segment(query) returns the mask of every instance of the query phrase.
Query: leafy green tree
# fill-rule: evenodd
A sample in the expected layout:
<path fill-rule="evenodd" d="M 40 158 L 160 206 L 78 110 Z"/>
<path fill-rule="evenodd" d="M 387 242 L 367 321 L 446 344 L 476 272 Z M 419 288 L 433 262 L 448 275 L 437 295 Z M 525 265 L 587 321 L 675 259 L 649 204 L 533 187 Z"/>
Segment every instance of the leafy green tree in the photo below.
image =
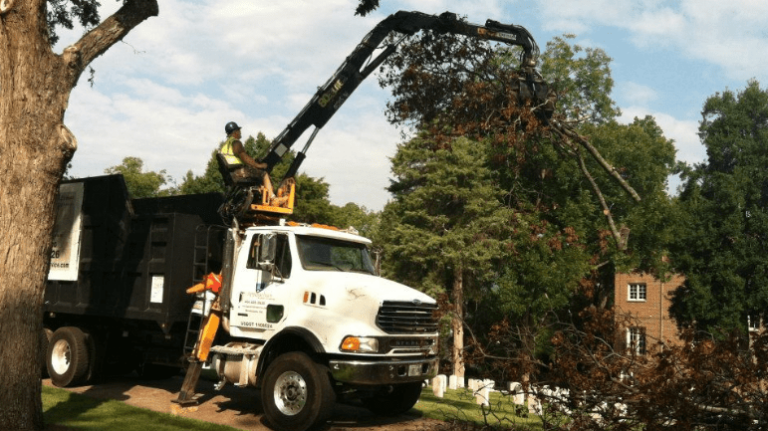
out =
<path fill-rule="evenodd" d="M 611 59 L 604 50 L 597 48 L 585 48 L 570 43 L 576 36 L 567 34 L 547 42 L 546 48 L 541 57 L 541 72 L 546 81 L 553 87 L 558 96 L 557 107 L 568 122 L 575 124 L 589 123 L 594 124 L 601 124 L 616 118 L 621 113 L 610 96 L 613 85 L 610 67 Z"/>
<path fill-rule="evenodd" d="M 643 199 L 639 203 L 631 198 L 620 185 L 610 180 L 605 172 L 597 167 L 593 159 L 584 160 L 597 180 L 602 184 L 601 191 L 614 221 L 613 227 L 607 218 L 599 214 L 600 205 L 594 191 L 583 202 L 590 202 L 592 209 L 589 213 L 585 212 L 580 216 L 566 214 L 564 218 L 571 225 L 576 225 L 579 220 L 591 222 L 591 226 L 586 227 L 587 242 L 593 246 L 592 255 L 599 254 L 596 245 L 600 246 L 599 231 L 617 228 L 626 239 L 626 252 L 619 253 L 617 249 L 605 257 L 612 262 L 608 267 L 612 279 L 613 272 L 639 269 L 652 272 L 662 278 L 669 269 L 665 258 L 670 243 L 676 234 L 676 212 L 672 200 L 666 192 L 668 176 L 674 171 L 676 150 L 672 140 L 668 139 L 652 117 L 648 116 L 642 119 L 636 118 L 631 124 L 623 125 L 612 121 L 598 125 L 586 124 L 581 130 L 601 153 L 611 160 L 619 173 Z M 582 193 L 592 188 L 586 179 L 580 176 Z M 564 211 L 568 211 L 569 204 L 564 202 Z M 616 247 L 616 242 L 610 242 L 609 247 Z"/>
<path fill-rule="evenodd" d="M 361 235 L 372 239 L 376 241 L 375 235 L 379 224 L 380 216 L 379 212 L 369 210 L 365 207 L 352 202 L 350 202 L 340 207 L 336 206 L 336 214 L 333 218 L 333 224 L 341 228 L 353 227 Z"/>
<path fill-rule="evenodd" d="M 714 332 L 745 329 L 748 315 L 765 321 L 768 305 L 768 235 L 768 126 L 768 91 L 761 89 L 757 81 L 750 81 L 744 90 L 737 92 L 727 90 L 709 97 L 704 105 L 699 130 L 700 137 L 707 150 L 708 160 L 684 172 L 683 189 L 679 197 L 684 225 L 676 239 L 673 257 L 674 266 L 688 278 L 684 287 L 676 296 L 674 309 L 679 321 Z"/>
<path fill-rule="evenodd" d="M 179 194 L 219 193 L 224 193 L 225 187 L 224 182 L 218 169 L 218 165 L 216 159 L 216 150 L 212 152 L 203 175 L 199 176 L 195 176 L 191 170 L 187 172 L 178 188 Z"/>
<path fill-rule="evenodd" d="M 166 189 L 161 189 L 162 186 L 172 182 L 172 178 L 166 174 L 165 169 L 158 172 L 151 171 L 143 172 L 143 162 L 140 158 L 134 157 L 125 157 L 120 165 L 110 167 L 104 170 L 106 174 L 122 174 L 126 184 L 129 194 L 133 198 L 142 198 L 162 196 L 167 196 L 172 193 L 172 190 Z"/>

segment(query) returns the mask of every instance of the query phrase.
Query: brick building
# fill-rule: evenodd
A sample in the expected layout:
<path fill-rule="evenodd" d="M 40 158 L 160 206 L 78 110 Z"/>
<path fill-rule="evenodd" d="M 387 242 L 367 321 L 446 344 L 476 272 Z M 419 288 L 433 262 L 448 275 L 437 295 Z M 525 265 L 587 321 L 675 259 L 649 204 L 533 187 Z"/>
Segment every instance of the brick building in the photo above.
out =
<path fill-rule="evenodd" d="M 638 353 L 644 354 L 660 340 L 669 345 L 679 343 L 676 321 L 670 316 L 671 298 L 671 293 L 684 283 L 685 278 L 680 275 L 672 276 L 668 281 L 662 281 L 649 274 L 643 273 L 626 273 L 615 275 L 615 308 L 617 317 L 628 314 L 631 318 L 631 324 L 624 329 L 625 339 L 620 341 L 626 346 L 637 349 Z"/>

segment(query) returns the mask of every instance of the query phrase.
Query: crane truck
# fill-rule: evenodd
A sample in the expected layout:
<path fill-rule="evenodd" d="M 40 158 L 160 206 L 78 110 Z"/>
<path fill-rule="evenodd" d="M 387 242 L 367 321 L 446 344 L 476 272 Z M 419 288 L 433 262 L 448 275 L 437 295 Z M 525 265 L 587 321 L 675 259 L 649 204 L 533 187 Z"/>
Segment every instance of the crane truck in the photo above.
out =
<path fill-rule="evenodd" d="M 116 358 L 136 357 L 142 369 L 156 372 L 181 359 L 186 365 L 186 374 L 176 402 L 181 407 L 197 403 L 196 385 L 204 368 L 214 371 L 220 388 L 228 384 L 260 389 L 263 410 L 270 426 L 279 431 L 303 431 L 326 421 L 337 398 L 355 396 L 372 412 L 391 416 L 409 410 L 418 400 L 423 382 L 438 371 L 436 301 L 422 292 L 377 276 L 368 247 L 371 241 L 352 232 L 325 226 L 296 224 L 285 220 L 293 211 L 295 186 L 292 180 L 315 136 L 355 89 L 397 48 L 389 43 L 374 59 L 374 52 L 389 34 L 411 35 L 423 30 L 482 38 L 523 47 L 519 94 L 542 106 L 552 106 L 547 85 L 535 69 L 538 47 L 526 29 L 489 20 L 483 26 L 467 23 L 448 11 L 438 16 L 401 11 L 383 20 L 368 34 L 290 124 L 274 139 L 264 160 L 270 171 L 309 127 L 316 127 L 302 150 L 296 156 L 278 189 L 279 203 L 271 200 L 262 186 L 234 181 L 219 157 L 219 166 L 228 188 L 225 199 L 200 196 L 107 201 L 117 214 L 103 217 L 110 226 L 82 227 L 81 248 L 89 258 L 78 261 L 72 248 L 63 254 L 63 279 L 51 282 L 46 293 L 47 369 L 54 383 L 63 386 L 88 380 Z M 98 189 L 95 179 L 61 185 L 73 188 L 65 205 L 70 220 L 77 220 L 79 206 L 93 210 L 101 200 L 87 191 Z M 103 251 L 97 251 L 98 235 L 113 240 Z M 62 243 L 77 237 L 77 229 L 63 230 Z M 212 222 L 211 209 L 215 205 L 225 224 Z M 94 225 L 94 217 L 84 217 L 83 226 Z M 192 311 L 181 319 L 183 309 Z"/>

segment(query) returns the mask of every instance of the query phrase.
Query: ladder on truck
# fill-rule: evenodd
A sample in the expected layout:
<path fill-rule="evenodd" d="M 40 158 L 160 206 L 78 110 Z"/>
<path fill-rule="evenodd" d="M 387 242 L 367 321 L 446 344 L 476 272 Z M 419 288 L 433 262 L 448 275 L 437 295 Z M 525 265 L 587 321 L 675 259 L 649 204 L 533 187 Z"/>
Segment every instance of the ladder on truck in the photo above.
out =
<path fill-rule="evenodd" d="M 194 354 L 202 333 L 205 321 L 204 317 L 212 306 L 212 300 L 206 290 L 195 295 L 203 302 L 195 301 L 195 306 L 190 310 L 183 348 L 183 356 L 187 363 L 187 376 L 178 399 L 173 401 L 182 407 L 199 404 L 194 391 L 203 364 L 196 358 Z M 209 273 L 221 273 L 223 262 L 223 248 L 227 231 L 227 227 L 212 225 L 201 225 L 196 228 L 195 233 L 193 255 L 192 276 L 193 284 L 202 283 Z"/>
<path fill-rule="evenodd" d="M 212 272 L 219 273 L 221 269 L 221 250 L 226 232 L 226 227 L 214 225 L 201 225 L 196 228 L 194 240 L 192 278 L 193 284 L 201 283 L 206 275 Z M 194 350 L 202 327 L 204 314 L 210 307 L 212 302 L 206 292 L 198 294 L 198 298 L 203 300 L 202 306 L 198 309 L 194 307 L 190 312 L 187 327 L 183 348 L 184 358 L 188 360 Z"/>

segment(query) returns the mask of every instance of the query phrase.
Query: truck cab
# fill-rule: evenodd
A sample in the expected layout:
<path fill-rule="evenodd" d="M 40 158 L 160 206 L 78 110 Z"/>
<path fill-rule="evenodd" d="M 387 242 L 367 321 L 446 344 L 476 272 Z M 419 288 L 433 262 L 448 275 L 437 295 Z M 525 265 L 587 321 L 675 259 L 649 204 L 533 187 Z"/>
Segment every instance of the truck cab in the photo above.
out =
<path fill-rule="evenodd" d="M 353 394 L 369 409 L 379 414 L 394 415 L 408 410 L 418 401 L 423 381 L 437 374 L 437 321 L 434 316 L 437 306 L 435 300 L 423 293 L 377 275 L 369 250 L 370 240 L 355 234 L 333 228 L 281 223 L 275 226 L 253 226 L 234 233 L 237 240 L 228 242 L 233 246 L 230 285 L 222 289 L 220 295 L 225 295 L 222 322 L 225 334 L 218 336 L 210 350 L 210 365 L 215 369 L 221 385 L 228 383 L 261 388 L 264 409 L 270 423 L 276 429 L 304 429 L 325 419 L 338 395 Z M 199 304 L 198 309 L 210 309 Z"/>

